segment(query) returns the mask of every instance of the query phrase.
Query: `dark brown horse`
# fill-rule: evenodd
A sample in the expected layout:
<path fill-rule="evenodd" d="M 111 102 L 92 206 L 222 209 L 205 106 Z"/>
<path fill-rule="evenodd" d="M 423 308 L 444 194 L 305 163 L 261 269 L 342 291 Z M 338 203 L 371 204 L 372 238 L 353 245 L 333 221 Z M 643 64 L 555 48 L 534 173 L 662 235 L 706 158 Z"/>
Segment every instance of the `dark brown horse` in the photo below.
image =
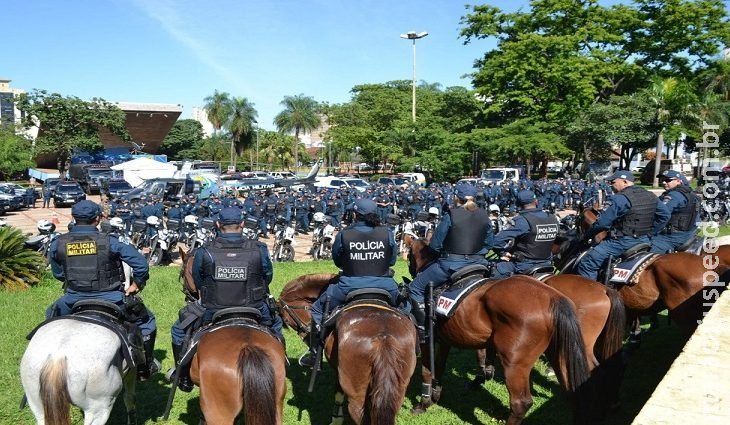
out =
<path fill-rule="evenodd" d="M 356 424 L 395 424 L 395 418 L 405 398 L 405 394 L 416 364 L 416 353 L 417 335 L 413 325 L 404 314 L 392 308 L 373 303 L 345 307 L 336 320 L 335 329 L 325 340 L 325 354 L 337 373 L 336 403 L 338 408 L 333 417 L 333 423 L 342 416 L 343 393 L 347 398 L 349 415 Z M 285 324 L 303 334 L 308 330 L 311 319 L 310 306 L 337 276 L 330 274 L 313 274 L 300 277 L 286 284 L 279 297 L 278 307 Z"/>
<path fill-rule="evenodd" d="M 530 372 L 541 354 L 546 353 L 549 362 L 556 371 L 561 386 L 570 393 L 573 402 L 575 423 L 592 423 L 587 409 L 592 403 L 587 383 L 589 379 L 589 364 L 587 354 L 574 304 L 557 290 L 535 279 L 525 276 L 515 276 L 507 279 L 490 282 L 475 290 L 466 297 L 453 316 L 447 319 L 439 318 L 435 327 L 439 345 L 436 355 L 435 370 L 430 371 L 428 350 L 423 349 L 422 366 L 422 377 L 425 395 L 430 385 L 432 389 L 431 397 L 425 396 L 413 412 L 420 413 L 439 400 L 442 389 L 439 381 L 444 373 L 447 356 L 452 346 L 470 349 L 493 349 L 499 357 L 504 368 L 505 380 L 510 396 L 510 414 L 507 425 L 520 425 L 533 402 L 530 390 Z M 408 238 L 409 252 L 409 267 L 414 275 L 433 261 L 428 246 L 420 239 Z"/>
<path fill-rule="evenodd" d="M 247 425 L 282 424 L 283 402 L 286 391 L 286 356 L 283 345 L 271 334 L 252 327 L 244 326 L 235 326 L 219 329 L 204 335 L 199 342 L 198 349 L 191 362 L 190 372 L 191 380 L 200 387 L 200 405 L 206 424 L 232 424 L 242 411 Z M 198 293 L 192 278 L 192 255 L 187 255 L 180 249 L 183 266 L 180 271 L 183 282 L 183 290 L 188 300 L 198 299 Z"/>
<path fill-rule="evenodd" d="M 640 274 L 635 285 L 624 285 L 618 289 L 630 316 L 657 310 L 658 307 L 665 307 L 673 321 L 686 331 L 687 337 L 694 331 L 708 309 L 703 303 L 709 303 L 718 298 L 725 285 L 715 281 L 715 274 L 722 277 L 730 268 L 730 246 L 710 247 L 709 242 L 704 245 L 708 251 L 717 251 L 713 253 L 704 253 L 700 256 L 684 252 L 665 254 L 659 256 L 647 267 Z M 598 212 L 594 209 L 590 208 L 583 211 L 578 222 L 584 230 L 597 220 Z M 707 272 L 707 280 L 703 277 Z"/>

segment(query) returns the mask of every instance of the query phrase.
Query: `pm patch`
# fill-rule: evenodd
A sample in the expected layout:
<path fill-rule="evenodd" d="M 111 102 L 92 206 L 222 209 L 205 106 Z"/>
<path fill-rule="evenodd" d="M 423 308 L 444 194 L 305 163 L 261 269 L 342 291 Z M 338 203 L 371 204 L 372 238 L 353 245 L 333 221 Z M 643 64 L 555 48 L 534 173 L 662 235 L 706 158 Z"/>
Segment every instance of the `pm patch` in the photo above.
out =
<path fill-rule="evenodd" d="M 215 270 L 216 280 L 233 281 L 239 281 L 247 279 L 247 267 L 227 266 L 217 266 Z"/>
<path fill-rule="evenodd" d="M 97 255 L 97 250 L 96 241 L 80 241 L 78 242 L 72 242 L 66 243 L 66 255 L 68 256 Z"/>
<path fill-rule="evenodd" d="M 534 241 L 553 241 L 557 238 L 559 229 L 557 224 L 544 224 L 536 226 L 537 233 Z"/>

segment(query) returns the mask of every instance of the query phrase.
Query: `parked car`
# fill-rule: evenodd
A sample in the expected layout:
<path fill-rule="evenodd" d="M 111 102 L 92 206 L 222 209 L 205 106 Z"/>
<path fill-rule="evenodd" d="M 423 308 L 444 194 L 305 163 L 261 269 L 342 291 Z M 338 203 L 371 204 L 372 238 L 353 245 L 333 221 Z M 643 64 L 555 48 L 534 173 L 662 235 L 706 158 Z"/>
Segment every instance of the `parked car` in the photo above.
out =
<path fill-rule="evenodd" d="M 410 183 L 411 179 L 401 176 L 390 176 L 380 177 L 376 183 L 387 185 L 388 184 L 392 184 L 397 186 L 406 185 Z"/>
<path fill-rule="evenodd" d="M 82 200 L 86 200 L 86 195 L 83 189 L 79 183 L 75 181 L 64 181 L 58 183 L 55 188 L 54 197 L 54 207 L 63 206 L 65 205 L 70 206 Z"/>
<path fill-rule="evenodd" d="M 296 175 L 293 172 L 289 171 L 274 171 L 276 172 L 271 172 L 269 173 L 271 177 L 279 179 L 296 179 Z"/>
<path fill-rule="evenodd" d="M 317 180 L 314 184 L 315 187 L 321 187 L 334 189 L 345 188 L 353 188 L 363 193 L 369 186 L 367 182 L 359 178 L 330 176 L 326 176 L 324 177 L 317 177 Z"/>
<path fill-rule="evenodd" d="M 109 180 L 102 180 L 101 187 L 102 193 L 106 194 L 109 199 L 113 199 L 124 195 L 130 192 L 133 188 L 126 180 L 122 179 L 113 179 Z"/>

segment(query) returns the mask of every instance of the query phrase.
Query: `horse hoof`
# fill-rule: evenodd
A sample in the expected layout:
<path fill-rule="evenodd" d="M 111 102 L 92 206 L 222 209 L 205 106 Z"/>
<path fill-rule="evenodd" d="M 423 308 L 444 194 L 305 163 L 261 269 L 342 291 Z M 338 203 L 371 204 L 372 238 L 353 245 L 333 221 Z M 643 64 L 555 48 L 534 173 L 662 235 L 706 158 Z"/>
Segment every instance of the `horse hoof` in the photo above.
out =
<path fill-rule="evenodd" d="M 411 413 L 414 415 L 419 415 L 426 412 L 428 406 L 424 405 L 424 403 L 420 403 L 416 405 L 411 409 Z"/>
<path fill-rule="evenodd" d="M 430 404 L 437 404 L 440 399 L 440 396 L 442 392 L 442 387 L 438 386 L 439 387 L 433 387 L 431 397 L 432 403 Z"/>
<path fill-rule="evenodd" d="M 491 365 L 485 368 L 484 373 L 484 377 L 485 381 L 488 381 L 493 379 L 495 375 L 495 367 Z"/>

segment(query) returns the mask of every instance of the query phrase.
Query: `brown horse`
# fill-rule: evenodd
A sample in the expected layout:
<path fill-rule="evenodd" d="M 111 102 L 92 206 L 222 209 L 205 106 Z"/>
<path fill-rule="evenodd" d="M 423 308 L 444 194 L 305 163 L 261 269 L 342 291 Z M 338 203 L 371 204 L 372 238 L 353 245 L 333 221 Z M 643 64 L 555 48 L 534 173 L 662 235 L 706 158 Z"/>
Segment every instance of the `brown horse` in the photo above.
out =
<path fill-rule="evenodd" d="M 439 381 L 443 375 L 449 350 L 453 346 L 470 349 L 493 349 L 501 360 L 510 397 L 510 414 L 507 425 L 520 425 L 533 402 L 530 390 L 530 372 L 541 354 L 546 353 L 549 362 L 558 373 L 558 379 L 562 387 L 571 394 L 574 410 L 574 423 L 593 423 L 587 408 L 592 404 L 588 387 L 589 367 L 587 354 L 574 304 L 557 290 L 535 279 L 525 276 L 515 276 L 507 279 L 490 282 L 471 292 L 463 301 L 453 316 L 449 318 L 438 318 L 435 329 L 439 344 L 436 355 L 435 370 L 430 371 L 428 350 L 423 349 L 422 366 L 423 397 L 419 405 L 414 408 L 414 413 L 420 413 L 439 400 L 442 389 Z M 428 247 L 423 240 L 409 237 L 409 267 L 413 275 L 434 261 Z"/>
<path fill-rule="evenodd" d="M 272 335 L 255 328 L 246 326 L 234 326 L 219 329 L 204 335 L 199 342 L 198 349 L 191 362 L 190 372 L 191 380 L 200 387 L 200 405 L 205 421 L 209 424 L 231 424 L 243 410 L 246 425 L 255 424 L 282 424 L 283 402 L 286 391 L 285 351 L 283 345 Z M 188 301 L 197 299 L 199 295 L 192 278 L 192 256 L 179 249 L 183 264 L 180 275 L 183 281 L 183 291 Z"/>
<path fill-rule="evenodd" d="M 200 406 L 205 422 L 209 424 L 232 424 L 242 411 L 247 425 L 259 425 L 282 424 L 283 404 L 286 388 L 285 352 L 283 346 L 273 335 L 252 327 L 244 326 L 233 326 L 219 329 L 206 334 L 201 338 L 197 352 L 192 359 L 190 374 L 192 381 L 200 387 Z"/>
<path fill-rule="evenodd" d="M 348 399 L 348 413 L 356 424 L 395 424 L 395 418 L 405 398 L 405 394 L 416 364 L 416 353 L 417 335 L 413 325 L 404 314 L 395 309 L 373 303 L 345 307 L 336 320 L 334 331 L 325 340 L 325 354 L 337 373 L 336 412 L 333 416 L 333 423 L 342 418 L 343 393 Z M 328 285 L 336 279 L 337 275 L 327 274 L 314 274 L 303 276 L 288 282 L 281 292 L 278 302 L 278 308 L 285 324 L 303 335 L 309 328 L 311 320 L 310 307 Z"/>
<path fill-rule="evenodd" d="M 703 304 L 718 298 L 725 286 L 722 281 L 717 282 L 713 275 L 721 276 L 730 269 L 730 246 L 710 247 L 707 242 L 704 250 L 716 252 L 699 255 L 682 252 L 659 255 L 652 263 L 641 272 L 635 285 L 624 285 L 618 289 L 630 316 L 655 311 L 660 307 L 665 307 L 673 321 L 685 331 L 687 336 L 691 335 L 703 318 L 708 306 Z M 589 207 L 581 213 L 578 223 L 584 231 L 597 220 L 598 211 Z M 704 275 L 708 273 L 708 283 L 704 283 Z M 705 287 L 709 286 L 709 294 Z"/>

